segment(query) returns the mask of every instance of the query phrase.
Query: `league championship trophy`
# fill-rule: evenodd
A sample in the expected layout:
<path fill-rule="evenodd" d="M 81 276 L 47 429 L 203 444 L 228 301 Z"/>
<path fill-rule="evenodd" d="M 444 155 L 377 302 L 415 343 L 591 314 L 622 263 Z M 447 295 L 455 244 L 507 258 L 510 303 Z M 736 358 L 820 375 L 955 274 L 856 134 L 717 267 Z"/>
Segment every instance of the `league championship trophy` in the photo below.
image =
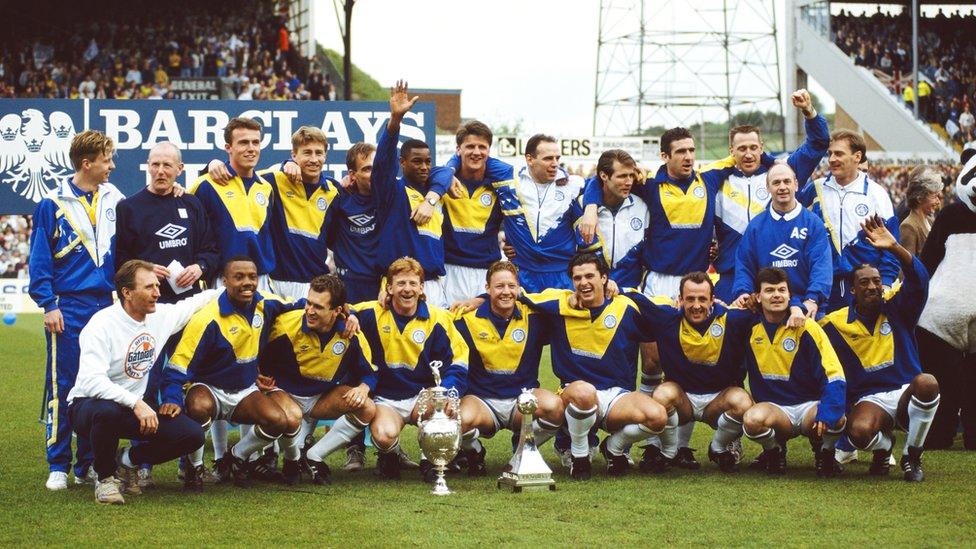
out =
<path fill-rule="evenodd" d="M 435 386 L 421 391 L 418 398 L 418 442 L 424 456 L 431 462 L 437 474 L 437 478 L 431 491 L 435 495 L 448 495 L 452 493 L 448 488 L 444 476 L 446 467 L 459 451 L 461 435 L 460 399 L 456 388 L 446 389 L 441 384 L 440 370 L 442 361 L 432 361 L 430 365 L 435 381 Z M 452 406 L 455 417 L 449 417 L 445 411 L 449 402 Z M 434 408 L 430 418 L 425 420 L 425 415 L 430 408 Z"/>
<path fill-rule="evenodd" d="M 552 471 L 547 465 L 536 445 L 532 425 L 533 418 L 538 405 L 535 395 L 529 390 L 523 388 L 522 393 L 517 400 L 517 406 L 522 415 L 521 431 L 517 448 L 506 469 L 499 478 L 497 482 L 498 488 L 506 488 L 514 492 L 521 492 L 525 490 L 556 490 L 555 481 L 551 478 Z"/>

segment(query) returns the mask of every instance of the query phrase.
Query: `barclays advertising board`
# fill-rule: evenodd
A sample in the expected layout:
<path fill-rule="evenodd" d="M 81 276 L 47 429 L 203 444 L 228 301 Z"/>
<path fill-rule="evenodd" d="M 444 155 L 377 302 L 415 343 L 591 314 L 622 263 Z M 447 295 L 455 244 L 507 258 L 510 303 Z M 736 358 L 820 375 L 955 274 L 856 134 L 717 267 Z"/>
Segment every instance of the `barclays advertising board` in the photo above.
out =
<path fill-rule="evenodd" d="M 30 214 L 46 192 L 73 174 L 68 155 L 71 139 L 78 132 L 91 128 L 105 132 L 116 144 L 115 169 L 109 180 L 129 197 L 148 183 L 147 160 L 149 149 L 158 142 L 171 141 L 182 150 L 185 171 L 179 182 L 186 186 L 211 159 L 227 160 L 222 130 L 231 118 L 239 116 L 254 118 L 262 124 L 262 155 L 258 168 L 269 167 L 290 157 L 292 133 L 304 125 L 316 126 L 324 131 L 329 140 L 326 173 L 337 178 L 345 173 L 345 154 L 355 142 L 376 143 L 381 129 L 389 118 L 389 104 L 380 102 L 248 101 L 78 100 L 0 99 L 0 214 Z M 405 116 L 401 130 L 401 141 L 414 138 L 426 141 L 435 155 L 435 112 L 433 103 L 419 103 Z"/>

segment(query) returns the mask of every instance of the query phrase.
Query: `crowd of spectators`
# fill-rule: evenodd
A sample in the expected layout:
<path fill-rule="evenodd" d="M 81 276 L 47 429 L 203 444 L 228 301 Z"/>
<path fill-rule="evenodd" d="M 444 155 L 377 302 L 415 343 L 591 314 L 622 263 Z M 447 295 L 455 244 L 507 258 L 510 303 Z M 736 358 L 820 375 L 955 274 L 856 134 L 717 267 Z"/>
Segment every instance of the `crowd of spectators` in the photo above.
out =
<path fill-rule="evenodd" d="M 934 17 L 922 17 L 919 21 L 919 111 L 924 120 L 941 125 L 955 143 L 965 146 L 971 143 L 976 147 L 976 119 L 973 114 L 976 96 L 976 16 L 956 13 L 948 17 L 940 8 Z M 883 13 L 880 6 L 875 14 L 868 16 L 853 16 L 842 11 L 831 19 L 831 31 L 834 42 L 859 65 L 870 69 L 912 108 L 915 101 L 912 78 L 912 23 L 909 9 L 897 14 Z"/>
<path fill-rule="evenodd" d="M 182 0 L 158 4 L 99 1 L 63 5 L 53 15 L 49 5 L 42 11 L 28 3 L 19 7 L 0 42 L 0 97 L 59 98 L 156 99 L 171 98 L 170 79 L 180 77 L 219 77 L 235 98 L 250 100 L 335 99 L 335 88 L 328 77 L 314 67 L 292 47 L 293 41 L 283 18 L 272 11 L 274 3 L 251 0 L 233 0 L 217 3 Z M 111 10 L 111 17 L 106 17 L 103 10 Z"/>
<path fill-rule="evenodd" d="M 954 188 L 954 183 L 961 167 L 957 164 L 945 161 L 924 162 L 916 159 L 902 161 L 888 160 L 868 163 L 866 170 L 870 178 L 885 187 L 888 191 L 896 210 L 903 210 L 907 205 L 905 201 L 908 188 L 909 176 L 913 169 L 920 164 L 930 164 L 941 173 L 944 185 L 943 198 L 943 205 L 955 201 Z M 829 172 L 826 161 L 822 161 L 820 166 L 811 176 L 815 179 L 825 177 Z"/>
<path fill-rule="evenodd" d="M 0 216 L 0 234 L 3 238 L 0 242 L 0 278 L 24 278 L 28 277 L 27 266 L 29 251 L 30 217 L 21 215 L 13 215 L 9 216 Z"/>

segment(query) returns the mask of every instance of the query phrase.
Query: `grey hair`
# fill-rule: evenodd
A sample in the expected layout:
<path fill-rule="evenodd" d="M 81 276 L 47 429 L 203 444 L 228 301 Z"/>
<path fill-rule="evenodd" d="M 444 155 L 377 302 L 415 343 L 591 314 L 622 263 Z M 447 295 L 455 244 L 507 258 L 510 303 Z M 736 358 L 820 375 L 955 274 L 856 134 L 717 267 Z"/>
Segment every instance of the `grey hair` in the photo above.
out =
<path fill-rule="evenodd" d="M 921 165 L 913 169 L 909 177 L 909 184 L 906 193 L 907 204 L 910 210 L 914 210 L 928 198 L 930 194 L 943 192 L 944 186 L 941 174 L 933 166 Z"/>
<path fill-rule="evenodd" d="M 178 163 L 182 163 L 182 158 L 181 149 L 173 143 L 169 141 L 161 141 L 154 145 L 150 151 L 150 155 L 154 151 L 164 148 L 168 148 L 175 153 L 176 157 Z"/>

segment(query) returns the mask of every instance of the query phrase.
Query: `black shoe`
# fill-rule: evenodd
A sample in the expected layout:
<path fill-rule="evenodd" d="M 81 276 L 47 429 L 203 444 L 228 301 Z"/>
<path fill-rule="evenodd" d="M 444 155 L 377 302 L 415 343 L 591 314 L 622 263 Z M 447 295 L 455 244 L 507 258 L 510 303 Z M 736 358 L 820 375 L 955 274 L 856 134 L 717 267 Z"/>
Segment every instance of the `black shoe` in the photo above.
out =
<path fill-rule="evenodd" d="M 231 456 L 229 452 L 222 457 L 213 461 L 213 474 L 217 483 L 224 483 L 232 480 L 232 475 Z"/>
<path fill-rule="evenodd" d="M 835 459 L 835 448 L 826 449 L 821 447 L 814 455 L 816 473 L 819 478 L 832 478 L 838 476 L 843 470 L 841 466 Z"/>
<path fill-rule="evenodd" d="M 787 460 L 786 459 L 786 451 L 781 447 L 777 446 L 766 451 L 767 456 L 766 461 L 766 472 L 770 475 L 782 475 L 786 473 Z"/>
<path fill-rule="evenodd" d="M 183 490 L 189 492 L 203 492 L 203 481 L 205 473 L 205 468 L 203 464 L 196 466 L 187 464 L 186 468 L 184 469 Z"/>
<path fill-rule="evenodd" d="M 924 480 L 924 474 L 922 468 L 921 456 L 923 452 L 922 448 L 909 446 L 907 455 L 904 455 L 901 460 L 901 466 L 904 473 L 904 480 L 911 482 L 920 482 Z"/>
<path fill-rule="evenodd" d="M 769 455 L 767 450 L 763 450 L 748 466 L 748 470 L 759 471 L 765 471 L 767 468 L 767 464 Z"/>
<path fill-rule="evenodd" d="M 670 465 L 670 460 L 663 455 L 659 447 L 652 444 L 645 447 L 642 458 L 639 464 L 639 469 L 642 473 L 661 474 L 666 472 Z"/>
<path fill-rule="evenodd" d="M 485 463 L 486 450 L 483 444 L 479 452 L 471 450 L 465 452 L 467 463 L 467 476 L 472 477 L 479 477 L 487 475 L 486 461 Z"/>
<path fill-rule="evenodd" d="M 246 488 L 251 487 L 251 475 L 250 464 L 246 461 L 235 456 L 230 452 L 224 457 L 229 457 L 231 466 L 231 473 L 233 480 L 235 486 Z"/>
<path fill-rule="evenodd" d="M 573 456 L 570 471 L 570 477 L 575 480 L 589 480 L 592 476 L 592 465 L 589 456 L 581 457 L 577 457 Z"/>
<path fill-rule="evenodd" d="M 717 464 L 722 472 L 727 473 L 734 473 L 738 471 L 738 466 L 736 462 L 736 457 L 732 451 L 714 452 L 710 446 L 708 452 L 708 456 L 709 460 Z"/>
<path fill-rule="evenodd" d="M 277 453 L 271 452 L 266 452 L 256 460 L 251 463 L 251 473 L 253 478 L 263 481 L 270 482 L 283 482 L 283 476 L 277 467 Z"/>
<path fill-rule="evenodd" d="M 873 476 L 886 476 L 889 474 L 891 465 L 890 462 L 891 453 L 894 446 L 894 439 L 892 436 L 891 446 L 887 449 L 873 451 L 873 458 L 868 473 Z"/>
<path fill-rule="evenodd" d="M 690 470 L 696 470 L 700 469 L 701 465 L 695 458 L 693 454 L 695 450 L 687 447 L 678 448 L 676 455 L 671 461 L 671 465 L 680 468 Z"/>
<path fill-rule="evenodd" d="M 299 460 L 292 460 L 284 459 L 281 473 L 284 484 L 291 486 L 296 485 L 300 482 L 302 469 Z"/>
<path fill-rule="evenodd" d="M 626 455 L 612 455 L 607 446 L 609 437 L 605 437 L 599 446 L 600 453 L 603 455 L 607 462 L 607 474 L 610 476 L 623 476 L 628 472 L 630 465 Z"/>
<path fill-rule="evenodd" d="M 380 477 L 385 479 L 396 480 L 400 479 L 400 459 L 397 452 L 379 452 L 377 458 L 377 472 Z"/>
<path fill-rule="evenodd" d="M 425 459 L 421 459 L 419 463 L 419 468 L 422 479 L 423 478 L 424 482 L 432 484 L 437 480 L 437 472 L 433 465 L 429 460 Z"/>
<path fill-rule="evenodd" d="M 319 485 L 326 485 L 331 484 L 331 471 L 327 464 L 306 458 L 304 461 L 306 465 L 311 472 L 311 479 L 314 484 Z M 286 460 L 286 467 L 289 462 Z"/>

